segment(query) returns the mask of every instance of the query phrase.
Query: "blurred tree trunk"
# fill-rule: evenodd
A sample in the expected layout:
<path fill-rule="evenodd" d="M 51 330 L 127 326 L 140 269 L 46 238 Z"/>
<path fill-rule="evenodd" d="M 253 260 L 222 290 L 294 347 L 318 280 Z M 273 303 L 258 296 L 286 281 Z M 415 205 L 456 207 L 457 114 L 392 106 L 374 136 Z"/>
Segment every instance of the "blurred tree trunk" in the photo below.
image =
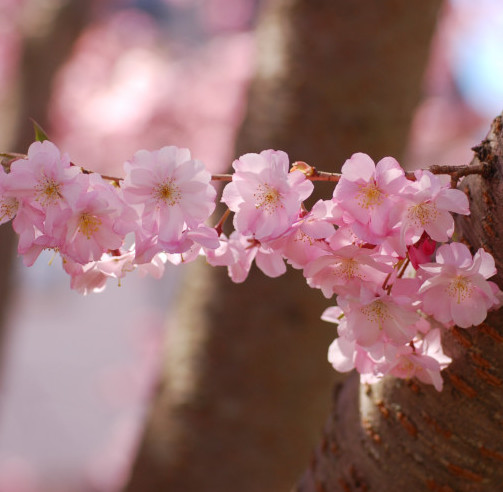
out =
<path fill-rule="evenodd" d="M 89 17 L 91 2 L 86 0 L 76 0 L 54 1 L 50 9 L 47 1 L 31 0 L 26 2 L 24 9 L 30 17 L 31 21 L 23 33 L 19 71 L 19 76 L 5 102 L 8 118 L 2 118 L 4 124 L 15 128 L 9 141 L 2 141 L 3 151 L 26 153 L 28 147 L 34 140 L 33 126 L 30 120 L 31 117 L 43 127 L 47 126 L 48 106 L 51 94 L 51 88 L 53 77 L 69 55 L 74 43 Z M 5 338 L 5 320 L 10 298 L 13 262 L 15 251 L 15 235 L 11 227 L 0 227 L 0 353 L 3 349 Z"/>
<path fill-rule="evenodd" d="M 334 407 L 325 429 L 321 444 L 298 488 L 298 492 L 343 491 L 387 492 L 391 491 L 478 492 L 492 492 L 502 490 L 503 478 L 503 413 L 503 308 L 490 315 L 483 325 L 466 330 L 455 328 L 443 335 L 444 350 L 454 361 L 443 373 L 444 389 L 440 394 L 431 386 L 389 378 L 371 386 L 360 386 L 355 376 L 337 390 Z M 470 199 L 471 216 L 458 218 L 458 227 L 465 241 L 475 251 L 481 246 L 494 255 L 499 273 L 495 280 L 503 287 L 503 244 L 500 219 L 503 215 L 503 116 L 494 121 L 488 137 L 477 150 L 473 163 L 484 161 L 494 165 L 494 173 L 489 177 L 471 176 L 463 181 L 461 187 Z"/>
<path fill-rule="evenodd" d="M 127 492 L 228 492 L 276 492 L 289 489 L 295 482 L 308 459 L 328 409 L 330 387 L 335 375 L 326 361 L 327 348 L 335 332 L 319 320 L 326 303 L 320 293 L 308 288 L 299 272 L 290 272 L 274 281 L 253 270 L 244 285 L 232 285 L 224 269 L 211 269 L 201 264 L 193 264 L 187 278 L 166 343 L 165 366 L 162 383 L 156 396 Z M 417 1 L 383 0 L 379 2 L 332 0 L 279 0 L 269 2 L 259 26 L 259 48 L 257 72 L 250 91 L 249 109 L 237 142 L 237 154 L 272 148 L 287 150 L 292 160 L 305 160 L 321 169 L 334 171 L 355 151 L 366 151 L 377 159 L 385 155 L 399 156 L 403 151 L 413 110 L 418 99 L 440 0 Z"/>

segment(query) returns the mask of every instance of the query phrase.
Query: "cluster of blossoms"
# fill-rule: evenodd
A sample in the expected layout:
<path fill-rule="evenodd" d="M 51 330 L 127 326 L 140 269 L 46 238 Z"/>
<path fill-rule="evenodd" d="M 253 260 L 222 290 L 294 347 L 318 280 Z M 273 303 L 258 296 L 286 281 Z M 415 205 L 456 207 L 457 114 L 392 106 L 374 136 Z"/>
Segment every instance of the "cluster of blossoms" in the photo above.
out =
<path fill-rule="evenodd" d="M 415 377 L 442 390 L 441 370 L 451 361 L 442 351 L 441 330 L 456 325 L 463 328 L 481 324 L 488 310 L 502 305 L 503 295 L 494 283 L 487 280 L 496 273 L 494 258 L 481 248 L 473 257 L 466 245 L 449 241 L 455 231 L 452 213 L 469 214 L 468 200 L 462 192 L 450 187 L 450 176 L 419 170 L 410 180 L 396 160 L 388 156 L 375 164 L 367 154 L 356 153 L 344 164 L 331 200 L 320 200 L 308 211 L 303 202 L 312 194 L 314 169 L 301 162 L 291 167 L 285 152 L 269 150 L 242 156 L 233 163 L 234 172 L 223 191 L 221 200 L 229 208 L 215 228 L 206 224 L 214 210 L 217 193 L 202 162 L 192 159 L 188 150 L 169 146 L 153 152 L 139 151 L 125 166 L 125 176 L 122 180 L 84 171 L 76 166 L 49 141 L 32 143 L 26 157 L 13 161 L 5 172 L 0 166 L 0 224 L 11 220 L 19 238 L 18 250 L 26 265 L 32 265 L 44 248 L 59 252 L 73 288 L 83 293 L 102 290 L 110 276 L 119 279 L 134 269 L 160 277 L 167 261 L 175 264 L 191 261 L 202 254 L 212 266 L 226 266 L 233 282 L 244 282 L 253 262 L 268 276 L 276 277 L 286 272 L 286 263 L 302 271 L 308 284 L 330 298 L 336 296 L 336 305 L 325 310 L 322 319 L 338 324 L 338 337 L 329 348 L 329 360 L 338 371 L 358 370 L 364 382 L 374 382 L 388 373 L 405 379 Z M 235 230 L 227 237 L 222 231 L 222 224 L 231 212 Z"/>

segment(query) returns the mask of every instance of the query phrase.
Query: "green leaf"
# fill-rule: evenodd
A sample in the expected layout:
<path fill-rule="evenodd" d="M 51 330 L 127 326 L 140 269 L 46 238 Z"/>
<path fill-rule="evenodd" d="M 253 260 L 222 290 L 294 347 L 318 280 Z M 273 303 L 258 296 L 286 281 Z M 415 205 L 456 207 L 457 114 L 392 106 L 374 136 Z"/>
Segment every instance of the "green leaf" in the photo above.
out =
<path fill-rule="evenodd" d="M 35 136 L 35 140 L 41 142 L 46 141 L 44 140 L 49 140 L 49 138 L 46 133 L 42 128 L 34 119 L 30 118 L 32 122 L 34 128 Z"/>

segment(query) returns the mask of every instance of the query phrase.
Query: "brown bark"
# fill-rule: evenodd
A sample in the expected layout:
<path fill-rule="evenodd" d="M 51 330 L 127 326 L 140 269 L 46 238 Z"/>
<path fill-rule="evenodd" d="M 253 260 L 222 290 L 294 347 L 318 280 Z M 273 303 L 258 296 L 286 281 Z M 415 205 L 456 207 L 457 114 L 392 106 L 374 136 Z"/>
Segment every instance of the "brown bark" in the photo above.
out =
<path fill-rule="evenodd" d="M 300 272 L 292 272 L 274 281 L 253 270 L 244 285 L 232 285 L 225 270 L 211 270 L 202 264 L 191 266 L 167 343 L 163 381 L 155 401 L 127 491 L 220 492 L 228 491 L 259 492 L 288 490 L 298 477 L 319 434 L 320 423 L 326 417 L 329 389 L 335 375 L 326 361 L 327 348 L 335 333 L 319 319 L 327 302 L 319 293 L 307 288 Z M 387 154 L 399 155 L 402 151 L 412 111 L 419 96 L 422 72 L 428 55 L 429 40 L 434 27 L 439 1 L 412 1 L 348 2 L 341 0 L 280 0 L 271 2 L 259 29 L 260 49 L 257 73 L 251 92 L 249 110 L 238 141 L 238 154 L 275 147 L 287 151 L 292 159 L 305 160 L 325 170 L 336 170 L 353 151 L 367 151 L 377 158 Z"/>
<path fill-rule="evenodd" d="M 51 10 L 34 2 L 27 2 L 25 10 L 32 10 L 32 16 L 40 21 L 31 28 L 27 29 L 23 36 L 21 62 L 19 70 L 19 77 L 4 105 L 8 106 L 9 119 L 3 123 L 15 128 L 11 141 L 1 143 L 6 146 L 1 151 L 26 153 L 28 146 L 35 140 L 31 117 L 44 127 L 47 126 L 48 106 L 51 94 L 51 86 L 54 75 L 70 54 L 73 44 L 87 21 L 89 15 L 91 2 L 84 0 L 68 0 L 61 2 Z M 12 271 L 16 237 L 11 227 L 0 227 L 0 353 L 3 347 L 4 337 L 4 322 L 9 303 L 12 280 Z M 41 23 L 42 14 L 37 9 L 43 11 L 46 17 Z"/>
<path fill-rule="evenodd" d="M 391 490 L 453 492 L 491 492 L 503 489 L 503 412 L 503 308 L 490 315 L 482 325 L 467 330 L 455 328 L 446 332 L 443 338 L 445 350 L 454 361 L 443 373 L 445 385 L 441 394 L 431 387 L 415 381 L 407 382 L 389 377 L 372 386 L 360 386 L 354 377 L 336 391 L 335 405 L 324 432 L 324 436 L 313 461 L 297 490 L 302 492 L 319 491 L 352 491 L 387 492 Z M 503 283 L 503 246 L 498 218 L 503 217 L 503 120 L 501 115 L 494 122 L 487 138 L 478 149 L 473 165 L 483 161 L 493 164 L 493 172 L 484 177 L 471 175 L 460 184 L 470 199 L 471 215 L 457 220 L 464 241 L 475 250 L 482 246 L 494 255 L 499 272 L 496 281 L 501 287 Z"/>

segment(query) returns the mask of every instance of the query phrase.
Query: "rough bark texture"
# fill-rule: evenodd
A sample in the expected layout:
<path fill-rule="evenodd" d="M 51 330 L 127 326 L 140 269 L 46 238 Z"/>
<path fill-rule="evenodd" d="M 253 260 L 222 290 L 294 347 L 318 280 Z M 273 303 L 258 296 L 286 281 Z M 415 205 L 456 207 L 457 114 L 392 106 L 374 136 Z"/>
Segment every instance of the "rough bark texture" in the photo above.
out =
<path fill-rule="evenodd" d="M 289 489 L 303 470 L 327 413 L 330 387 L 335 374 L 326 361 L 327 348 L 335 332 L 319 319 L 328 303 L 319 292 L 307 288 L 300 272 L 292 272 L 274 281 L 253 270 L 244 285 L 231 284 L 224 269 L 210 269 L 203 265 L 193 265 L 167 342 L 166 367 L 127 491 L 214 492 L 276 492 Z M 349 2 L 341 0 L 272 0 L 259 29 L 260 46 L 257 73 L 251 92 L 249 110 L 238 141 L 237 154 L 271 148 L 282 148 L 295 160 L 306 160 L 324 170 L 335 170 L 356 150 L 369 152 L 375 157 L 401 154 L 412 112 L 418 97 L 439 1 L 411 1 Z"/>
<path fill-rule="evenodd" d="M 34 139 L 34 132 L 30 117 L 44 127 L 47 127 L 47 115 L 53 77 L 69 55 L 74 42 L 88 19 L 91 3 L 86 0 L 68 0 L 60 2 L 49 10 L 38 2 L 27 2 L 25 9 L 35 11 L 31 12 L 38 20 L 31 29 L 27 29 L 23 38 L 21 63 L 18 80 L 5 104 L 8 108 L 9 118 L 2 123 L 15 128 L 9 141 L 2 141 L 2 151 L 7 151 L 25 153 Z M 0 227 L 0 347 L 3 347 L 4 335 L 3 327 L 10 298 L 12 271 L 16 238 L 11 226 Z M 45 13 L 46 18 L 41 19 L 41 12 Z"/>
<path fill-rule="evenodd" d="M 446 353 L 453 358 L 453 362 L 443 374 L 445 385 L 440 394 L 431 386 L 389 378 L 371 386 L 360 386 L 356 377 L 336 390 L 335 405 L 316 455 L 297 490 L 302 492 L 339 491 L 387 492 L 393 490 L 451 492 L 490 492 L 502 490 L 503 472 L 503 309 L 490 315 L 482 325 L 468 330 L 455 328 L 446 332 L 443 338 Z M 462 182 L 461 187 L 470 198 L 471 216 L 458 218 L 458 226 L 464 241 L 476 251 L 481 246 L 494 255 L 499 272 L 496 281 L 501 287 L 503 283 L 503 249 L 500 219 L 503 215 L 503 124 L 501 115 L 494 121 L 488 137 L 478 148 L 473 164 L 483 161 L 493 164 L 493 172 L 484 177 L 471 176 Z"/>

